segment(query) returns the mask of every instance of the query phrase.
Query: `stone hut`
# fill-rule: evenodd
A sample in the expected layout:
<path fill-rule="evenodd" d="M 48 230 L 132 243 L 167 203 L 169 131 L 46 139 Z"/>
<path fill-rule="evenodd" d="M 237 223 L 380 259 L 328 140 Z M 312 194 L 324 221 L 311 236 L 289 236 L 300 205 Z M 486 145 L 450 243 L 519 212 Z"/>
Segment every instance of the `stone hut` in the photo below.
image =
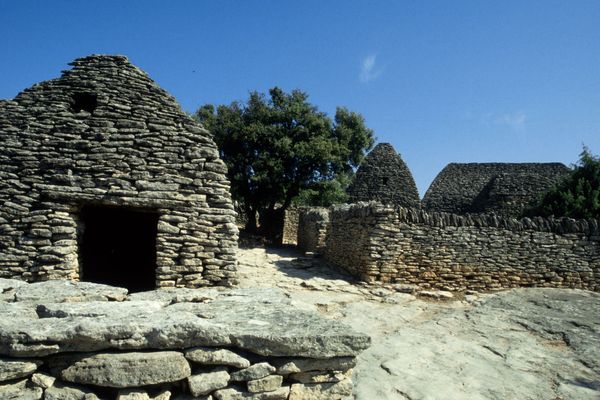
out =
<path fill-rule="evenodd" d="M 405 207 L 420 207 L 420 200 L 416 185 L 412 175 L 406 164 L 390 143 L 379 143 L 366 157 L 361 164 L 352 183 L 348 189 L 349 201 L 353 203 L 361 201 L 378 201 L 388 204 L 393 204 Z"/>
<path fill-rule="evenodd" d="M 459 214 L 474 213 L 494 213 L 507 217 L 517 217 L 528 206 L 533 204 L 540 196 L 568 174 L 570 170 L 563 164 L 559 163 L 451 163 L 444 168 L 435 179 L 426 193 L 423 202 L 423 207 L 429 211 L 447 212 Z"/>
<path fill-rule="evenodd" d="M 123 56 L 92 55 L 72 62 L 72 67 L 59 78 L 39 83 L 17 95 L 13 100 L 0 100 L 0 277 L 36 281 L 55 279 L 80 280 L 122 286 L 134 291 L 165 287 L 227 286 L 235 283 L 237 231 L 225 166 L 209 133 L 185 113 L 171 96 Z"/>

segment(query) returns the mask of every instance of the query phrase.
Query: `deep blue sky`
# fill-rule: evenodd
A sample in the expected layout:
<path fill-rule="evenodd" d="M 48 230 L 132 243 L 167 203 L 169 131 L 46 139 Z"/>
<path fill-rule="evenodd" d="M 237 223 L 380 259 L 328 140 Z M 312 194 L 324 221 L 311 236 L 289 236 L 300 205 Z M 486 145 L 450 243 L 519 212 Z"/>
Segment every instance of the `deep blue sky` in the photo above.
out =
<path fill-rule="evenodd" d="M 275 84 L 286 90 L 297 88 L 309 92 L 311 102 L 332 116 L 338 104 L 363 114 L 380 142 L 391 142 L 410 167 L 422 195 L 436 174 L 449 162 L 576 162 L 584 142 L 596 154 L 600 153 L 600 0 L 521 1 L 323 1 L 58 1 L 0 0 L 0 98 L 9 98 L 38 81 L 58 77 L 72 59 L 94 53 L 124 54 L 178 99 L 186 111 L 193 111 L 205 103 L 221 104 L 246 98 L 250 90 L 266 91 Z"/>

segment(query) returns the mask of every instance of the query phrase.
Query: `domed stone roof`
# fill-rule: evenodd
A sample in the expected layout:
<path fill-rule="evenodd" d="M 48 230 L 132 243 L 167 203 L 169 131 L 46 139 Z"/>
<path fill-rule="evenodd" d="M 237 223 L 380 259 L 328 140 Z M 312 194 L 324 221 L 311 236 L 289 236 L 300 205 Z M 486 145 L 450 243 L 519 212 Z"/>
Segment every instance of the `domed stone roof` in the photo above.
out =
<path fill-rule="evenodd" d="M 529 204 L 534 201 L 545 191 L 549 189 L 567 174 L 569 170 L 564 164 L 558 163 L 450 163 L 437 176 L 426 193 L 423 200 L 423 207 L 427 210 L 461 214 L 468 213 L 493 212 L 506 216 L 517 216 Z"/>

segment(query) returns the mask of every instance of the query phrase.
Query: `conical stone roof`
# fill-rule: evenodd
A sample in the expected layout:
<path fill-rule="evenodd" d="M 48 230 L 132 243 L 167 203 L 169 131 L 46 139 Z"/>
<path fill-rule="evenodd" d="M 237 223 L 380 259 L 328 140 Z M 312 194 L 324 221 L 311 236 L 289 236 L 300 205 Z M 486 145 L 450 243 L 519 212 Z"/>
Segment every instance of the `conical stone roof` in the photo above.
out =
<path fill-rule="evenodd" d="M 379 143 L 366 157 L 358 169 L 353 182 L 348 189 L 349 199 L 352 202 L 376 200 L 386 204 L 392 204 L 407 207 L 419 207 L 420 201 L 416 185 L 412 175 L 406 164 L 390 143 Z"/>

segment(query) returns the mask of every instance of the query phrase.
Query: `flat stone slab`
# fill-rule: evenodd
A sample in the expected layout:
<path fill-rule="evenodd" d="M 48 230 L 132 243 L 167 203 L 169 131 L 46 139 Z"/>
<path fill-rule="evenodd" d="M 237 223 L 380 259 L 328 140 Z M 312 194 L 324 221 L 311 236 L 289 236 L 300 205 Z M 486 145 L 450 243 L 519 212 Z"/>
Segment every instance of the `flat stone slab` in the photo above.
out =
<path fill-rule="evenodd" d="M 123 289 L 91 284 L 64 285 L 72 282 L 47 281 L 18 287 L 15 302 L 5 302 L 0 304 L 11 317 L 0 319 L 0 354 L 15 357 L 34 357 L 67 352 L 87 352 L 103 350 L 179 349 L 202 346 L 235 348 L 266 356 L 286 356 L 316 358 L 355 356 L 370 345 L 370 338 L 340 323 L 322 317 L 315 313 L 295 308 L 280 291 L 271 289 L 263 290 L 257 289 L 220 291 L 209 288 L 204 296 L 200 288 L 193 294 L 189 292 L 180 298 L 172 291 L 163 294 L 161 290 L 135 295 L 133 301 L 98 303 L 106 300 L 122 298 Z M 52 293 L 49 301 L 44 301 L 43 293 Z M 61 287 L 65 289 L 62 296 L 54 290 Z M 192 302 L 178 302 L 190 298 Z M 155 296 L 158 301 L 151 300 Z"/>
<path fill-rule="evenodd" d="M 17 286 L 14 297 L 14 301 L 21 302 L 71 302 L 94 301 L 121 301 L 125 299 L 128 293 L 127 289 L 86 282 L 69 281 L 59 280 L 52 280 L 50 281 L 40 282 Z"/>
<path fill-rule="evenodd" d="M 6 381 L 20 378 L 28 376 L 34 373 L 37 369 L 41 362 L 33 360 L 34 361 L 24 360 L 6 359 L 0 358 L 0 381 Z"/>
<path fill-rule="evenodd" d="M 64 381 L 105 387 L 120 388 L 129 388 L 178 381 L 191 376 L 191 370 L 187 361 L 181 353 L 172 351 L 158 351 L 156 352 L 144 352 L 108 353 L 81 355 L 61 355 L 50 360 L 50 368 L 53 375 L 58 376 Z"/>

